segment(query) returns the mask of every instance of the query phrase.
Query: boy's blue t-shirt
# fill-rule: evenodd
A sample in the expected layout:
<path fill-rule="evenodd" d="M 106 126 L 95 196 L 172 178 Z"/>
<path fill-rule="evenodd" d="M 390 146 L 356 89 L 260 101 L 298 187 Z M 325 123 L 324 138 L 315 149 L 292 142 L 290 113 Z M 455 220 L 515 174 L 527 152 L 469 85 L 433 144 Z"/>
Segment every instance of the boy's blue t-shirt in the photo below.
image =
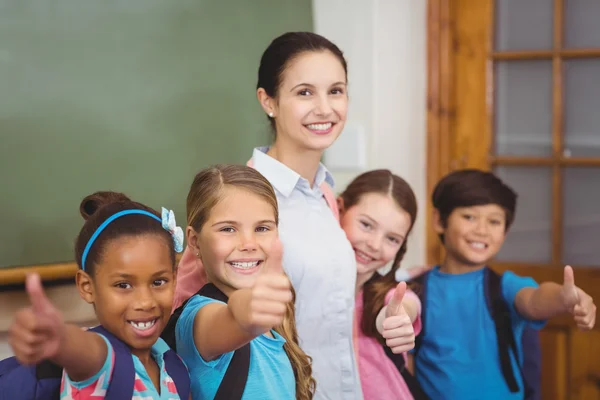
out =
<path fill-rule="evenodd" d="M 439 271 L 439 265 L 430 271 L 427 281 L 424 329 L 425 333 L 415 361 L 416 377 L 428 396 L 433 399 L 466 399 L 506 400 L 523 398 L 523 389 L 522 378 L 512 352 L 510 352 L 516 377 L 521 389 L 520 393 L 511 393 L 503 376 L 499 359 L 495 326 L 485 301 L 484 288 L 484 269 L 462 274 L 446 274 Z M 514 299 L 519 290 L 528 287 L 538 287 L 537 283 L 531 278 L 520 277 L 508 271 L 502 275 L 502 294 L 511 311 L 512 324 L 520 360 L 522 360 L 521 337 L 525 326 L 529 324 L 538 329 L 544 325 L 544 321 L 529 321 L 517 312 L 514 305 Z"/>
<path fill-rule="evenodd" d="M 291 364 L 283 348 L 285 341 L 280 335 L 273 331 L 274 339 L 263 334 L 250 342 L 250 363 L 248 377 L 242 400 L 269 399 L 279 399 L 284 400 L 296 398 L 296 382 Z M 193 325 L 196 314 L 203 306 L 218 301 L 199 295 L 195 295 L 189 300 L 180 316 L 176 326 L 176 337 L 178 354 L 183 358 L 190 372 L 191 384 L 191 389 L 193 400 L 213 399 L 233 356 L 233 352 L 226 353 L 214 360 L 206 362 L 198 352 L 193 339 Z"/>

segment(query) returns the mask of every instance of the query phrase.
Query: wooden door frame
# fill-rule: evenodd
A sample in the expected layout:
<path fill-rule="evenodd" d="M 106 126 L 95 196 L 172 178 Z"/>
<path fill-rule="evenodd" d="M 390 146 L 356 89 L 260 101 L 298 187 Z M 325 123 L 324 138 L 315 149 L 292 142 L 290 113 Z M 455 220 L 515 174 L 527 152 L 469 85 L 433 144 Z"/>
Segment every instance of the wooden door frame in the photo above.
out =
<path fill-rule="evenodd" d="M 426 261 L 428 266 L 440 263 L 443 258 L 443 247 L 433 228 L 433 207 L 430 200 L 430 195 L 439 179 L 454 169 L 469 167 L 488 169 L 495 158 L 489 153 L 492 149 L 492 97 L 494 88 L 490 78 L 495 56 L 491 50 L 491 20 L 493 16 L 493 1 L 469 1 L 470 7 L 460 7 L 461 2 L 456 0 L 428 0 L 427 43 L 427 152 Z M 521 276 L 533 276 L 538 282 L 551 281 L 563 283 L 563 265 L 558 262 L 549 264 L 493 262 L 491 266 L 499 272 L 510 270 Z M 600 286 L 600 272 L 598 268 L 576 268 L 576 284 L 588 293 L 597 293 Z M 563 325 L 569 322 L 568 317 L 553 319 L 548 325 Z M 477 140 L 473 140 L 474 135 L 470 130 L 474 123 L 483 130 L 477 134 Z M 456 91 L 458 87 L 464 95 L 461 104 L 456 104 Z M 459 18 L 464 26 L 457 30 L 455 24 Z M 479 18 L 482 13 L 489 16 L 487 22 Z M 476 5 L 485 9 L 472 13 Z M 559 236 L 553 233 L 553 243 Z M 563 195 L 555 190 L 553 196 Z M 555 0 L 555 4 L 562 4 L 562 0 Z M 465 19 L 472 19 L 466 26 Z M 480 83 L 484 75 L 485 85 Z M 594 328 L 600 331 L 600 323 Z M 583 159 L 585 165 L 591 163 Z M 473 40 L 474 32 L 478 37 Z"/>
<path fill-rule="evenodd" d="M 429 198 L 437 182 L 450 171 L 451 151 L 450 153 L 451 135 L 450 124 L 455 111 L 452 99 L 453 65 L 451 54 L 453 37 L 449 0 L 428 0 L 427 11 L 427 91 L 426 168 L 427 205 L 426 210 L 426 264 L 433 265 L 441 262 L 443 247 L 437 235 L 433 229 L 433 206 Z"/>
<path fill-rule="evenodd" d="M 427 153 L 426 260 L 428 265 L 435 265 L 443 260 L 443 247 L 433 228 L 433 208 L 430 197 L 436 184 L 441 178 L 454 169 L 469 167 L 488 169 L 499 157 L 493 157 L 492 122 L 492 97 L 494 89 L 492 70 L 494 59 L 499 59 L 499 55 L 492 52 L 492 34 L 493 1 L 428 0 L 427 43 Z M 549 321 L 541 337 L 543 349 L 554 349 L 543 353 L 544 366 L 542 378 L 547 397 L 577 399 L 588 393 L 596 393 L 590 388 L 600 381 L 600 376 L 593 371 L 596 358 L 588 352 L 598 346 L 591 343 L 599 337 L 600 324 L 596 324 L 595 333 L 577 332 L 570 316 L 566 315 Z M 551 281 L 563 283 L 563 269 L 561 264 L 505 263 L 492 263 L 492 267 L 499 272 L 510 270 L 521 276 L 533 276 L 538 282 Z M 600 270 L 596 268 L 576 268 L 576 284 L 595 297 L 597 302 L 600 285 Z M 554 185 L 553 196 L 561 196 L 558 185 Z M 564 0 L 554 0 L 555 10 L 562 5 Z M 562 238 L 557 233 L 553 233 L 553 244 Z M 539 57 L 549 58 L 551 52 L 540 52 Z M 481 21 L 481 14 L 489 16 L 487 21 Z M 554 136 L 560 119 L 554 123 Z M 575 54 L 579 50 L 561 50 Z M 473 127 L 482 131 L 473 133 Z M 507 165 L 507 156 L 501 162 Z M 582 164 L 592 164 L 583 159 Z M 459 21 L 464 26 L 455 26 Z M 554 93 L 554 102 L 559 94 Z M 557 218 L 555 209 L 552 218 Z M 459 105 L 457 93 L 461 95 Z M 563 118 L 560 114 L 552 118 Z M 519 58 L 516 53 L 510 57 Z"/>

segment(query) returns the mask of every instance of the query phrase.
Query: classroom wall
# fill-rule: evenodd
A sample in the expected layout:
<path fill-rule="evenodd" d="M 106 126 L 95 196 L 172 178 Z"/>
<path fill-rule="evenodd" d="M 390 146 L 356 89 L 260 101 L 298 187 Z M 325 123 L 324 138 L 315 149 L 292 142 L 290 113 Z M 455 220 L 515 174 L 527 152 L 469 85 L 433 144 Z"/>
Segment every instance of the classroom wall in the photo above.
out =
<path fill-rule="evenodd" d="M 420 209 L 425 210 L 426 192 L 425 169 L 426 55 L 426 1 L 420 0 L 313 0 L 313 7 L 315 31 L 331 39 L 344 51 L 349 63 L 350 105 L 347 127 L 363 127 L 366 138 L 366 168 L 352 170 L 332 168 L 338 189 L 342 189 L 354 176 L 363 170 L 377 168 L 388 168 L 405 178 L 416 192 Z M 48 295 L 65 313 L 65 318 L 84 326 L 92 325 L 94 316 L 92 308 L 81 301 L 72 301 L 79 298 L 74 286 L 62 286 L 48 289 Z M 6 332 L 15 311 L 26 303 L 25 293 L 8 292 L 0 294 L 0 359 L 11 354 L 6 341 Z M 418 265 L 425 261 L 425 219 L 422 210 L 410 240 L 404 266 Z"/>
<path fill-rule="evenodd" d="M 313 0 L 314 29 L 334 42 L 344 51 L 349 65 L 349 86 L 350 106 L 347 124 L 348 133 L 360 129 L 364 131 L 366 142 L 366 167 L 351 170 L 330 168 L 336 180 L 336 190 L 341 191 L 354 176 L 363 171 L 378 168 L 387 168 L 406 179 L 416 193 L 420 213 L 409 241 L 408 250 L 403 263 L 403 268 L 425 263 L 425 213 L 427 196 L 426 189 L 426 75 L 427 71 L 426 54 L 426 0 Z"/>

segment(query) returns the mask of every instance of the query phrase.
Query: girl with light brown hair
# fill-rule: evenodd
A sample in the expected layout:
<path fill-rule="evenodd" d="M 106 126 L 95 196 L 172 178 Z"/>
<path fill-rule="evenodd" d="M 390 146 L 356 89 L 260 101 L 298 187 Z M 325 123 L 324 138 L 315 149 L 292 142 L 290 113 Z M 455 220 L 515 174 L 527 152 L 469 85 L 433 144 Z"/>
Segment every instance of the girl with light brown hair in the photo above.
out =
<path fill-rule="evenodd" d="M 213 399 L 231 362 L 235 351 L 249 343 L 250 361 L 242 399 L 312 399 L 316 383 L 311 375 L 311 361 L 299 346 L 295 322 L 293 289 L 282 267 L 282 246 L 278 237 L 278 205 L 274 189 L 259 172 L 247 166 L 219 165 L 204 170 L 197 174 L 191 186 L 187 200 L 187 214 L 188 226 L 186 232 L 188 247 L 203 263 L 209 283 L 226 296 L 227 303 L 197 293 L 186 302 L 177 322 L 175 330 L 177 350 L 189 368 L 192 381 L 192 394 L 194 399 Z"/>

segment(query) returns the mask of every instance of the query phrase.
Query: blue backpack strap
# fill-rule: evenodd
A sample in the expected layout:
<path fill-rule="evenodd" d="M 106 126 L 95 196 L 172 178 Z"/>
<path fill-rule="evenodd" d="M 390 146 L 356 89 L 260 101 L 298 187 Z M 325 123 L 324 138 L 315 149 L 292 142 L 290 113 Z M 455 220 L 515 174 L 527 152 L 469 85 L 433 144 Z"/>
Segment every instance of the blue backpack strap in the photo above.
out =
<path fill-rule="evenodd" d="M 122 341 L 101 326 L 98 326 L 89 330 L 101 334 L 108 339 L 114 350 L 115 360 L 110 383 L 105 396 L 105 400 L 131 400 L 134 388 L 135 378 L 135 369 L 130 348 Z"/>
<path fill-rule="evenodd" d="M 541 347 L 539 334 L 538 330 L 530 326 L 526 326 L 523 332 L 521 342 L 521 347 L 523 351 L 523 366 L 522 370 L 524 382 L 526 387 L 525 394 L 525 400 L 541 400 Z"/>
<path fill-rule="evenodd" d="M 165 367 L 169 375 L 173 380 L 179 396 L 183 400 L 185 400 L 189 398 L 191 384 L 188 370 L 183 362 L 175 352 L 175 351 L 171 349 L 164 354 Z"/>
<path fill-rule="evenodd" d="M 501 276 L 486 266 L 484 272 L 484 293 L 486 304 L 494 323 L 496 332 L 498 351 L 502 373 L 511 393 L 519 392 L 520 390 L 513 367 L 510 355 L 511 349 L 519 365 L 519 360 L 510 315 L 510 311 L 502 295 Z"/>

